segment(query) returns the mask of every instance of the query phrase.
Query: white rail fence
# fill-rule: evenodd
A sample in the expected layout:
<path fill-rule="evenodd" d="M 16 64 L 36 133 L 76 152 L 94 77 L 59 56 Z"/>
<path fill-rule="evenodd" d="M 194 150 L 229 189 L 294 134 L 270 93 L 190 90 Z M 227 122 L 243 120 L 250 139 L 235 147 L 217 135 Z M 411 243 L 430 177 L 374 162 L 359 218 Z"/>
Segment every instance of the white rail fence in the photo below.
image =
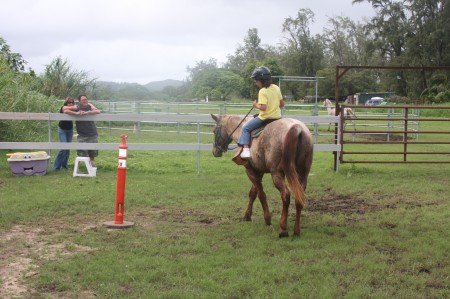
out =
<path fill-rule="evenodd" d="M 104 114 L 81 116 L 83 117 L 56 113 L 28 113 L 6 112 L 0 112 L 0 121 L 8 120 L 13 121 L 35 120 L 48 122 L 48 142 L 0 142 L 0 149 L 43 150 L 52 150 L 67 149 L 71 150 L 82 149 L 111 150 L 117 150 L 120 142 L 116 143 L 64 143 L 52 141 L 52 129 L 51 122 L 63 120 L 81 121 L 103 121 L 126 122 L 138 123 L 143 122 L 158 122 L 165 123 L 169 122 L 182 123 L 197 123 L 197 135 L 200 136 L 200 124 L 203 123 L 215 123 L 209 114 L 194 114 L 140 113 Z M 200 151 L 210 151 L 213 143 L 209 144 L 200 143 L 200 137 L 198 137 L 198 143 L 127 143 L 128 150 L 145 150 L 168 151 L 198 151 L 198 170 L 199 168 L 199 155 Z M 339 125 L 340 118 L 336 116 L 305 116 L 303 115 L 295 116 L 290 115 L 285 117 L 297 119 L 308 125 L 313 125 L 335 123 Z M 337 144 L 314 144 L 314 151 L 330 151 L 339 153 L 341 149 L 339 139 Z"/>

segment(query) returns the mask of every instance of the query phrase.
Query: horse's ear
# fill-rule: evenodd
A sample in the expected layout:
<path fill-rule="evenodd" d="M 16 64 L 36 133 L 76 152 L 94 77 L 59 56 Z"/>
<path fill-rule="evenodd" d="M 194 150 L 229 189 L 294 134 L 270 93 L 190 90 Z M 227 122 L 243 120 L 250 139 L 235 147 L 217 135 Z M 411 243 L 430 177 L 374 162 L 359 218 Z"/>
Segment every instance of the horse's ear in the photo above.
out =
<path fill-rule="evenodd" d="M 219 120 L 218 116 L 217 116 L 213 114 L 211 114 L 211 117 L 215 120 L 216 124 Z"/>

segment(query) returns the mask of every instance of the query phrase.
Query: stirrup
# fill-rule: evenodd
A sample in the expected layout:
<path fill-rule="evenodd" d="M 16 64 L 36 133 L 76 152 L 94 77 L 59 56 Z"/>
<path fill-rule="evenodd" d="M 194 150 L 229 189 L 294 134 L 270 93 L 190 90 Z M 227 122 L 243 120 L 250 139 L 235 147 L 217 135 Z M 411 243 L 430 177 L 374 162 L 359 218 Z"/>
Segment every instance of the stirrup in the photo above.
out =
<path fill-rule="evenodd" d="M 236 152 L 233 158 L 232 157 L 232 161 L 238 165 L 246 165 L 248 163 L 247 160 L 242 159 L 240 156 L 240 155 L 242 151 L 242 147 L 239 147 Z"/>

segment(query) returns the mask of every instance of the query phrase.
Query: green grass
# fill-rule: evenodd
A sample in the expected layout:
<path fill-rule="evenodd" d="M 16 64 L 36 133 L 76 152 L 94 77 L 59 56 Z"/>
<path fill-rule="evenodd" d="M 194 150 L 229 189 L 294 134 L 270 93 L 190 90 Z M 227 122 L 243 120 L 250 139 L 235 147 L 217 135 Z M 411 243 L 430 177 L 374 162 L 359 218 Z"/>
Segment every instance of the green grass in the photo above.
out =
<path fill-rule="evenodd" d="M 45 176 L 12 177 L 3 150 L 0 165 L 0 235 L 5 236 L 17 231 L 32 234 L 28 237 L 0 238 L 1 257 L 0 264 L 2 268 L 23 255 L 33 261 L 18 278 L 30 291 L 21 298 L 316 298 L 445 298 L 450 296 L 450 221 L 449 165 L 342 165 L 339 173 L 332 172 L 332 153 L 316 153 L 307 191 L 309 204 L 302 214 L 302 236 L 278 239 L 278 224 L 281 208 L 279 195 L 268 176 L 263 179 L 273 217 L 273 226 L 265 226 L 259 202 L 255 202 L 253 222 L 242 221 L 247 202 L 247 195 L 250 185 L 243 168 L 230 162 L 232 152 L 219 159 L 206 152 L 201 154 L 201 174 L 197 177 L 196 152 L 129 152 L 125 201 L 125 220 L 135 222 L 135 227 L 124 230 L 109 230 L 103 223 L 114 220 L 117 166 L 117 151 L 101 151 L 98 160 L 98 175 L 94 178 L 73 178 L 71 172 L 48 172 Z M 294 207 L 290 206 L 289 231 L 292 235 Z M 36 275 L 26 275 L 34 270 Z"/>
<path fill-rule="evenodd" d="M 201 175 L 197 175 L 197 152 L 162 152 L 128 151 L 125 220 L 135 222 L 135 227 L 125 230 L 108 230 L 103 223 L 114 220 L 117 166 L 117 151 L 101 151 L 98 160 L 98 175 L 94 178 L 73 178 L 71 172 L 51 172 L 41 177 L 14 177 L 10 174 L 4 150 L 0 152 L 4 159 L 0 159 L 0 269 L 8 269 L 25 258 L 31 260 L 17 273 L 19 282 L 29 290 L 27 294 L 13 294 L 19 298 L 339 298 L 445 298 L 450 296 L 450 244 L 449 179 L 447 175 L 450 165 L 415 165 L 341 164 L 339 174 L 332 171 L 332 154 L 316 152 L 307 192 L 309 205 L 302 215 L 302 237 L 278 239 L 278 222 L 281 210 L 279 195 L 268 176 L 263 179 L 273 217 L 273 226 L 265 226 L 259 202 L 255 203 L 253 221 L 245 223 L 242 219 L 247 203 L 247 195 L 250 185 L 243 168 L 231 163 L 231 152 L 221 159 L 216 159 L 208 152 L 201 153 Z M 158 142 L 197 143 L 197 135 L 180 132 L 197 130 L 194 126 L 146 125 L 146 130 L 161 129 L 167 132 L 151 132 L 129 133 L 128 142 Z M 119 143 L 119 130 L 100 129 L 100 141 Z M 389 150 L 380 145 L 355 145 L 355 150 Z M 420 140 L 447 140 L 447 135 L 421 135 Z M 445 151 L 448 145 L 425 145 L 425 149 Z M 289 231 L 292 235 L 294 208 L 290 206 Z M 432 130 L 442 129 L 434 123 L 428 123 L 420 128 Z M 212 135 L 201 135 L 201 143 L 211 143 Z M 331 136 L 321 136 L 321 143 L 331 142 Z M 326 126 L 320 126 L 320 134 L 327 134 Z M 202 132 L 212 132 L 212 127 L 202 127 Z"/>

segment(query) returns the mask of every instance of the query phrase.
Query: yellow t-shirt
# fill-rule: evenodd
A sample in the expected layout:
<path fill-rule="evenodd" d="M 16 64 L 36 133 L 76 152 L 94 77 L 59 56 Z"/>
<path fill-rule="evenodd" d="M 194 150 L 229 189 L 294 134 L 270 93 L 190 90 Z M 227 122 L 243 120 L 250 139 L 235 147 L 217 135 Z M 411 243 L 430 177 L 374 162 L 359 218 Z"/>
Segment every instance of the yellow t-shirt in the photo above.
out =
<path fill-rule="evenodd" d="M 281 118 L 280 101 L 282 99 L 282 95 L 279 87 L 272 83 L 269 87 L 265 88 L 264 87 L 259 90 L 258 97 L 258 104 L 265 104 L 267 108 L 266 108 L 265 112 L 261 110 L 258 116 L 261 120 L 270 119 L 276 119 Z"/>

